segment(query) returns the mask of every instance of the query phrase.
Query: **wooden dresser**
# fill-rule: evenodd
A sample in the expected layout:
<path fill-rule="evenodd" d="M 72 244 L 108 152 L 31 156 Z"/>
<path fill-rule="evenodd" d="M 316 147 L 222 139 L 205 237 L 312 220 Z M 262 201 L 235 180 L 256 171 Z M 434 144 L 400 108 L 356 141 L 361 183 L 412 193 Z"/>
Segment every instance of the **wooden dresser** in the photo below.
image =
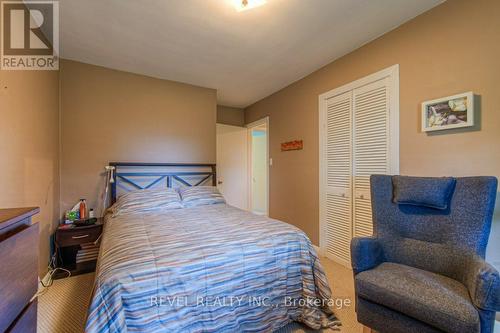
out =
<path fill-rule="evenodd" d="M 37 321 L 37 301 L 29 302 L 36 293 L 38 284 L 38 243 L 39 237 L 38 224 L 32 224 L 31 217 L 39 212 L 39 208 L 31 207 L 26 208 L 0 209 L 0 253 L 1 257 L 0 272 L 0 332 L 18 333 L 36 333 Z"/>

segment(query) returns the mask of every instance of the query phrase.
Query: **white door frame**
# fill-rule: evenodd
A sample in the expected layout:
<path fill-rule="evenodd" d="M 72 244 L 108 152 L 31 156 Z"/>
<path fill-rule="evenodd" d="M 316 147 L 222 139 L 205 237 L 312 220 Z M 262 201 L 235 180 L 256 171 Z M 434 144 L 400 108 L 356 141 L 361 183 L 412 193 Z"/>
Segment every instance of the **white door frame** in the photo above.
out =
<path fill-rule="evenodd" d="M 268 216 L 269 214 L 269 175 L 270 171 L 269 144 L 269 118 L 268 116 L 250 123 L 246 125 L 248 132 L 248 189 L 248 203 L 249 211 L 252 211 L 252 180 L 253 176 L 252 161 L 252 129 L 262 125 L 266 125 L 266 131 L 267 129 L 266 138 L 266 159 L 267 163 L 266 174 L 266 206 L 265 215 Z"/>
<path fill-rule="evenodd" d="M 326 247 L 327 243 L 326 236 L 326 221 L 324 202 L 325 195 L 323 186 L 326 182 L 326 166 L 324 158 L 325 154 L 326 116 L 326 103 L 323 102 L 330 98 L 366 85 L 373 82 L 387 78 L 391 79 L 389 88 L 393 96 L 390 100 L 389 130 L 391 134 L 389 138 L 390 154 L 390 174 L 399 174 L 399 78 L 399 63 L 389 67 L 319 95 L 319 197 L 320 249 L 322 253 L 326 254 Z M 341 263 L 348 266 L 347 263 Z"/>

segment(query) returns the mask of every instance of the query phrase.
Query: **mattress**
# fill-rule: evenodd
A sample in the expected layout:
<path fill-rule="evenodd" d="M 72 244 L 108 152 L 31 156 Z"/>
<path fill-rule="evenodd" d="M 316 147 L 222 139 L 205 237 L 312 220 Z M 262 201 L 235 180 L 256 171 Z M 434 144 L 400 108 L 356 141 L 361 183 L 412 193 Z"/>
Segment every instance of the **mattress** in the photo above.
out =
<path fill-rule="evenodd" d="M 293 321 L 301 322 L 314 329 L 324 327 L 337 328 L 341 324 L 330 309 L 331 294 L 325 274 L 310 240 L 300 229 L 283 222 L 247 212 L 225 204 L 217 204 L 159 212 L 134 213 L 112 218 L 107 215 L 99 255 L 94 289 L 86 325 L 86 333 L 110 332 L 272 332 Z"/>

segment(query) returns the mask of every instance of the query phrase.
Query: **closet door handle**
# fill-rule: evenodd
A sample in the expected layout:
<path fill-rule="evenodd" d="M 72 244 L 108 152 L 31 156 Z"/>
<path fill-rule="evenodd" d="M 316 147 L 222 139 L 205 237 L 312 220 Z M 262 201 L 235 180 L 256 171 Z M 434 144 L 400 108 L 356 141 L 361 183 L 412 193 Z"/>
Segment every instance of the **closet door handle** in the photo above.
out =
<path fill-rule="evenodd" d="M 85 234 L 87 235 L 73 236 L 72 235 L 72 239 L 80 239 L 89 237 L 89 234 Z"/>

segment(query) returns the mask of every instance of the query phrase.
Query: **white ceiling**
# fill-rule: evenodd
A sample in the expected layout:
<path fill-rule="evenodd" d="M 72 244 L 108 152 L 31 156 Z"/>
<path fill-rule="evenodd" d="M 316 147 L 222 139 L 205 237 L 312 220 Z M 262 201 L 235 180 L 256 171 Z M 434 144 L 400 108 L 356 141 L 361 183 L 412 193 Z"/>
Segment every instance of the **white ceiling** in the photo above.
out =
<path fill-rule="evenodd" d="M 267 5 L 238 13 L 232 5 L 231 0 L 60 0 L 61 20 L 61 57 L 125 71 L 217 89 L 219 104 L 237 107 L 245 107 L 265 97 L 316 70 L 438 4 L 444 0 L 268 0 Z"/>

